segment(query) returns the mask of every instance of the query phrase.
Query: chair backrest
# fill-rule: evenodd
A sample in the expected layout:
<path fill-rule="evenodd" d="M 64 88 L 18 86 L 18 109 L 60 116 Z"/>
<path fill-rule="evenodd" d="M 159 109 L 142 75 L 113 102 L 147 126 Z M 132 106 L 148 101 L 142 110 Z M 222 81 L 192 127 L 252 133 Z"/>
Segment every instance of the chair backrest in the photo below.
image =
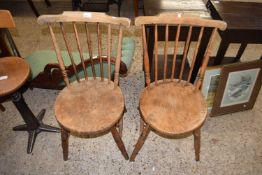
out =
<path fill-rule="evenodd" d="M 13 19 L 11 13 L 7 10 L 0 10 L 0 20 L 1 18 L 0 23 L 0 28 L 14 28 L 16 27 Z"/>
<path fill-rule="evenodd" d="M 200 67 L 199 76 L 195 84 L 196 88 L 200 88 L 201 84 L 201 80 L 203 76 L 208 63 L 214 37 L 217 29 L 225 30 L 226 26 L 226 22 L 216 20 L 204 19 L 197 17 L 182 17 L 181 14 L 169 13 L 164 13 L 157 16 L 143 16 L 135 18 L 135 26 L 142 26 L 142 39 L 143 45 L 144 63 L 144 67 L 146 79 L 146 85 L 149 86 L 151 82 L 150 77 L 150 72 L 149 57 L 147 45 L 146 32 L 146 26 L 154 27 L 154 53 L 154 59 L 154 78 L 156 86 L 159 82 L 158 72 L 159 68 L 158 63 L 159 52 L 158 39 L 160 31 L 160 26 L 165 29 L 164 54 L 163 75 L 160 79 L 164 82 L 168 79 L 167 76 L 167 67 L 171 67 L 171 75 L 170 79 L 172 82 L 175 78 L 175 72 L 177 68 L 176 64 L 180 37 L 182 28 L 188 28 L 185 43 L 183 47 L 182 61 L 178 75 L 177 79 L 181 80 L 185 71 L 184 71 L 189 49 L 191 41 L 192 30 L 193 31 L 195 27 L 201 29 L 197 33 L 197 43 L 195 44 L 195 48 L 193 48 L 193 54 L 190 69 L 186 79 L 187 83 L 190 81 L 195 64 L 196 58 L 199 51 L 199 47 L 203 38 L 203 35 L 205 28 L 212 28 L 212 33 L 207 44 L 206 50 Z M 167 60 L 168 50 L 170 43 L 170 35 L 175 37 L 171 39 L 174 41 L 174 47 L 172 50 L 172 61 L 169 66 Z M 175 30 L 171 30 L 170 26 L 174 26 Z M 174 34 L 171 35 L 172 31 Z"/>
<path fill-rule="evenodd" d="M 115 65 L 114 76 L 114 81 L 115 87 L 118 86 L 119 78 L 119 73 L 121 57 L 121 48 L 123 31 L 123 27 L 127 27 L 130 26 L 130 20 L 127 18 L 122 18 L 109 16 L 103 13 L 91 12 L 65 12 L 60 15 L 43 15 L 38 18 L 38 24 L 47 24 L 49 28 L 59 65 L 63 75 L 66 86 L 69 87 L 70 83 L 65 66 L 65 61 L 62 56 L 60 48 L 65 47 L 69 56 L 77 82 L 80 82 L 79 68 L 83 71 L 85 80 L 89 80 L 89 77 L 97 78 L 95 68 L 95 64 L 99 63 L 100 77 L 101 81 L 104 81 L 104 63 L 107 63 L 107 68 L 108 82 L 111 82 L 111 65 L 113 61 Z M 112 57 L 111 53 L 114 46 L 117 46 L 117 51 L 116 58 Z M 79 64 L 77 66 L 75 55 L 73 51 L 74 49 L 77 51 Z M 56 30 L 55 26 L 57 23 L 61 30 Z M 95 50 L 97 53 L 97 59 L 93 58 Z M 91 69 L 91 75 L 88 74 L 87 69 Z M 88 50 L 88 54 L 84 54 L 84 50 Z M 58 33 L 62 34 L 61 39 Z M 106 37 L 102 37 L 104 33 Z M 87 65 L 92 66 L 87 68 Z"/>

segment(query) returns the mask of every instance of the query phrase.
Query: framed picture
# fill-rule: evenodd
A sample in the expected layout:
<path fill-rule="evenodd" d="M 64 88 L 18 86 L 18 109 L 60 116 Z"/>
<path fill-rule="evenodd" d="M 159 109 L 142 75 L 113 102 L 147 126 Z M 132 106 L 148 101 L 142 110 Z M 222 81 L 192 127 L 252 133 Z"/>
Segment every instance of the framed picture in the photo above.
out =
<path fill-rule="evenodd" d="M 218 87 L 215 97 L 213 107 L 210 116 L 220 115 L 240 111 L 250 109 L 252 109 L 255 102 L 261 86 L 262 79 L 262 75 L 261 71 L 262 67 L 262 60 L 258 60 L 250 62 L 242 63 L 237 63 L 229 65 L 224 66 L 221 71 L 220 81 Z"/>
<path fill-rule="evenodd" d="M 220 75 L 222 67 L 220 66 L 214 66 L 212 67 L 207 67 L 207 68 L 204 75 L 203 82 L 201 87 L 201 91 L 207 102 L 208 107 L 208 111 L 210 112 L 212 108 L 214 102 L 214 98 L 217 90 L 220 78 Z"/>

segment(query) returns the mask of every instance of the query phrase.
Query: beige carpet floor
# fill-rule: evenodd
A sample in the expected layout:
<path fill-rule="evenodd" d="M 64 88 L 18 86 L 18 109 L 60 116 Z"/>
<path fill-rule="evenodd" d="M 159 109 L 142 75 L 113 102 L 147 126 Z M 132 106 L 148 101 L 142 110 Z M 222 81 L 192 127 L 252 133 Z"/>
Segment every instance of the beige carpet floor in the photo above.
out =
<path fill-rule="evenodd" d="M 83 139 L 71 137 L 69 141 L 69 160 L 65 162 L 62 158 L 62 151 L 60 138 L 60 134 L 48 133 L 41 133 L 37 138 L 32 155 L 26 153 L 27 137 L 27 133 L 23 132 L 16 132 L 12 131 L 12 127 L 24 122 L 12 102 L 8 101 L 3 104 L 6 108 L 6 112 L 0 112 L 0 174 L 102 174 L 177 174 L 181 175 L 200 174 L 219 174 L 223 175 L 228 174 L 242 175 L 246 174 L 257 175 L 262 174 L 262 93 L 260 90 L 254 109 L 211 118 L 209 116 L 202 129 L 201 158 L 200 162 L 194 161 L 193 137 L 189 137 L 181 139 L 165 139 L 152 132 L 150 134 L 134 163 L 124 160 L 110 133 L 101 137 L 90 139 Z M 125 96 L 127 111 L 124 116 L 124 124 L 123 139 L 130 156 L 139 135 L 139 114 L 137 108 L 139 95 L 144 85 L 144 79 L 142 71 L 142 55 L 141 50 L 140 33 L 137 28 L 132 27 L 124 34 L 134 38 L 136 42 L 136 47 L 134 61 L 127 77 L 120 79 L 120 86 Z M 28 7 L 28 12 L 24 12 L 16 11 L 14 17 L 17 27 L 16 29 L 10 30 L 22 56 L 26 56 L 37 50 L 50 48 L 52 47 L 49 35 L 45 26 L 40 26 L 36 23 L 36 19 Z M 54 116 L 53 104 L 58 92 L 53 90 L 33 89 L 24 93 L 24 97 L 31 110 L 36 114 L 44 107 L 47 111 L 45 115 L 44 122 L 54 126 L 58 126 Z M 260 45 L 249 45 L 247 50 L 241 59 L 244 61 L 260 58 L 262 49 Z M 232 45 L 227 55 L 234 55 L 239 45 Z M 219 43 L 219 37 L 217 37 L 217 43 Z"/>

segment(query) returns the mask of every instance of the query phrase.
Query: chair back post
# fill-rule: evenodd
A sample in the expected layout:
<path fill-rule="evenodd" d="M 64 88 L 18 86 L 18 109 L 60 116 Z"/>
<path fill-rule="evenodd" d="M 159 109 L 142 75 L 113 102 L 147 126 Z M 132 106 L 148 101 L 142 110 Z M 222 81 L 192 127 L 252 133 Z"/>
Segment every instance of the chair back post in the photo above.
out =
<path fill-rule="evenodd" d="M 149 58 L 147 50 L 148 50 L 147 47 L 147 41 L 146 36 L 145 25 L 142 25 L 142 39 L 143 47 L 144 63 L 145 74 L 146 80 L 146 85 L 149 86 L 150 86 L 151 81 L 150 78 L 149 60 Z"/>
<path fill-rule="evenodd" d="M 145 30 L 145 26 L 148 25 L 154 27 L 154 55 L 154 69 L 155 85 L 157 85 L 159 81 L 158 73 L 159 69 L 158 60 L 158 42 L 159 26 L 163 26 L 165 29 L 164 51 L 163 66 L 163 77 L 159 77 L 165 82 L 167 78 L 167 71 L 168 63 L 167 59 L 169 44 L 169 39 L 171 34 L 170 27 L 175 25 L 176 29 L 175 36 L 174 40 L 175 40 L 173 52 L 173 57 L 171 69 L 171 74 L 170 79 L 172 82 L 175 78 L 175 72 L 177 61 L 178 43 L 180 38 L 181 32 L 181 27 L 185 27 L 188 28 L 187 36 L 185 42 L 183 49 L 181 62 L 180 69 L 176 78 L 180 81 L 184 78 L 185 70 L 185 66 L 190 48 L 190 44 L 192 39 L 192 35 L 194 28 L 200 28 L 198 34 L 195 47 L 193 48 L 193 52 L 191 62 L 191 67 L 185 80 L 189 84 L 195 64 L 196 59 L 203 36 L 204 30 L 206 28 L 212 28 L 212 33 L 206 48 L 202 63 L 200 67 L 199 76 L 195 83 L 196 89 L 199 89 L 201 85 L 203 76 L 208 63 L 210 54 L 213 46 L 215 35 L 217 33 L 217 29 L 225 30 L 227 25 L 225 22 L 218 20 L 205 19 L 198 17 L 181 16 L 181 15 L 173 13 L 164 13 L 157 16 L 143 16 L 135 18 L 135 26 L 142 26 L 142 33 L 144 60 L 144 67 L 146 79 L 146 85 L 150 87 L 150 68 L 148 54 Z"/>
<path fill-rule="evenodd" d="M 197 80 L 195 84 L 196 89 L 200 89 L 202 82 L 205 71 L 208 64 L 208 63 L 212 49 L 215 37 L 216 31 L 217 33 L 217 28 L 214 28 L 211 35 L 206 51 L 204 57 L 202 65 L 200 68 L 199 74 L 199 78 Z"/>
<path fill-rule="evenodd" d="M 60 43 L 53 30 L 51 24 L 59 24 L 63 38 L 64 44 L 66 48 L 67 52 L 69 56 L 69 61 L 71 61 L 73 71 L 75 75 L 77 82 L 80 82 L 79 67 L 83 72 L 85 80 L 88 80 L 88 76 L 87 66 L 90 65 L 93 79 L 96 79 L 95 66 L 96 62 L 99 64 L 101 81 L 104 81 L 104 72 L 104 68 L 103 64 L 106 63 L 108 64 L 108 82 L 111 83 L 111 64 L 114 60 L 115 65 L 114 78 L 114 84 L 117 88 L 119 81 L 119 73 L 121 58 L 123 27 L 130 27 L 130 20 L 127 18 L 114 17 L 106 15 L 105 13 L 89 12 L 65 12 L 59 15 L 43 15 L 38 18 L 38 24 L 47 24 L 49 28 L 52 40 L 55 50 L 57 58 L 66 86 L 70 88 L 70 81 L 67 72 L 67 68 L 60 49 L 59 45 Z M 76 48 L 79 55 L 80 64 L 76 63 L 73 52 L 73 44 L 72 40 L 70 40 L 64 27 L 64 23 L 73 25 L 73 35 L 75 38 Z M 111 55 L 112 48 L 112 25 L 119 26 L 119 31 L 117 49 L 117 54 L 116 59 L 113 59 Z M 92 41 L 93 35 L 91 37 L 91 33 L 92 29 L 89 25 L 90 23 L 95 24 L 96 28 L 96 32 L 94 35 L 97 39 L 96 41 Z M 103 26 L 107 26 L 107 39 L 104 43 L 102 39 Z M 84 24 L 84 34 L 87 39 L 82 42 L 83 38 L 80 34 L 80 25 Z M 98 53 L 96 58 L 93 57 L 94 51 L 92 45 L 97 43 L 97 49 Z M 88 59 L 84 52 L 83 43 L 87 44 L 87 49 L 89 53 Z M 106 45 L 106 56 L 103 56 L 103 44 Z"/>

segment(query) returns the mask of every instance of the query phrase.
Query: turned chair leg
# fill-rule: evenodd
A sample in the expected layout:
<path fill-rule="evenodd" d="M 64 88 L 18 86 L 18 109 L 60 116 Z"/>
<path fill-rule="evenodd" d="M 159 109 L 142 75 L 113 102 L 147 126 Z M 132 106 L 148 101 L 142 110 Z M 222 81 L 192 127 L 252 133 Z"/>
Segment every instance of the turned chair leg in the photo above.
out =
<path fill-rule="evenodd" d="M 196 129 L 193 133 L 194 137 L 194 141 L 195 155 L 195 160 L 198 161 L 200 160 L 200 138 L 201 140 L 200 128 Z"/>
<path fill-rule="evenodd" d="M 135 146 L 135 149 L 134 149 L 130 158 L 130 161 L 134 161 L 136 156 L 142 147 L 150 131 L 150 129 L 149 125 L 146 124 L 146 126 L 144 128 L 142 133 L 141 133 L 139 138 Z"/>
<path fill-rule="evenodd" d="M 111 130 L 112 135 L 119 149 L 126 160 L 130 159 L 129 158 L 129 157 L 127 153 L 126 149 L 122 140 L 119 133 L 116 128 L 115 125 Z"/>
<path fill-rule="evenodd" d="M 61 125 L 61 138 L 62 142 L 63 156 L 64 161 L 68 160 L 68 145 L 69 145 L 68 141 L 69 139 L 69 135 L 68 131 L 66 131 Z"/>

